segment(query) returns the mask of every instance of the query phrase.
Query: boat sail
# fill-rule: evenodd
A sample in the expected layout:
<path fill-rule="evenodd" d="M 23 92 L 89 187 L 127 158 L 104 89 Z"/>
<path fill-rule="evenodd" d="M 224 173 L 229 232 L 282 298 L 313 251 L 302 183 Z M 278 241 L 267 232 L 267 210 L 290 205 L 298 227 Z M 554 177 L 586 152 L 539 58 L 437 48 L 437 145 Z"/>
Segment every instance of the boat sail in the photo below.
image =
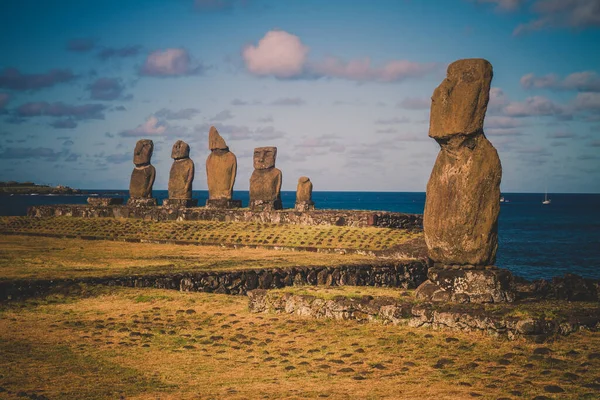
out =
<path fill-rule="evenodd" d="M 551 203 L 551 199 L 549 199 L 547 193 L 547 188 L 546 190 L 544 200 L 542 203 L 544 205 L 552 204 Z"/>

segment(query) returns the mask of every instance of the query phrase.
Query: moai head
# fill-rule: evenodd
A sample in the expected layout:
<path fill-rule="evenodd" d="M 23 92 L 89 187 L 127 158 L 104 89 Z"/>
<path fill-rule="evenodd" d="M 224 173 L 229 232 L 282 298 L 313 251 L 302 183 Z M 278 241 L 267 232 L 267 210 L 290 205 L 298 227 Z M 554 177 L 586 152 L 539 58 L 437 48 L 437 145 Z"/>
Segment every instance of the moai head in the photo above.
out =
<path fill-rule="evenodd" d="M 150 164 L 151 159 L 153 151 L 153 144 L 152 140 L 142 139 L 137 142 L 134 152 L 134 156 L 133 161 L 136 166 L 142 166 Z"/>
<path fill-rule="evenodd" d="M 298 185 L 302 185 L 308 182 L 310 182 L 310 179 L 308 177 L 304 176 L 300 177 L 298 181 Z"/>
<path fill-rule="evenodd" d="M 259 170 L 262 169 L 267 169 L 275 167 L 276 156 L 277 154 L 277 147 L 260 147 L 254 149 L 253 164 L 255 169 Z"/>
<path fill-rule="evenodd" d="M 177 140 L 173 146 L 172 151 L 171 157 L 175 160 L 189 158 L 189 156 L 190 148 L 188 144 L 181 140 Z"/>
<path fill-rule="evenodd" d="M 228 146 L 227 146 L 225 141 L 219 134 L 217 130 L 214 126 L 211 126 L 209 133 L 209 148 L 211 151 L 216 150 L 228 150 Z"/>
<path fill-rule="evenodd" d="M 489 93 L 493 72 L 492 65 L 485 59 L 463 59 L 451 63 L 447 70 L 447 76 L 435 90 L 432 97 L 429 136 L 437 140 L 444 140 L 456 135 L 471 135 L 482 131 L 489 98 Z"/>

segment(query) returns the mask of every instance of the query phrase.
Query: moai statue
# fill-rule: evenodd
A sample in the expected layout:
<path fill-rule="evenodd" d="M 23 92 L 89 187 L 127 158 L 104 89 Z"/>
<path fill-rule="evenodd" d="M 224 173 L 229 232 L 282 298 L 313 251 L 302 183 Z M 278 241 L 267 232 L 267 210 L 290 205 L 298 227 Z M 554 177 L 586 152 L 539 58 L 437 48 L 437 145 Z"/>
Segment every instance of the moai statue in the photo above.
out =
<path fill-rule="evenodd" d="M 277 147 L 260 147 L 254 149 L 253 161 L 254 169 L 250 179 L 250 208 L 255 211 L 269 211 L 282 209 L 282 204 L 280 194 L 282 179 L 282 174 L 280 170 L 275 167 L 277 151 Z"/>
<path fill-rule="evenodd" d="M 435 300 L 467 302 L 494 302 L 511 301 L 515 298 L 512 289 L 512 275 L 507 271 L 494 267 L 497 248 L 497 230 L 502 169 L 498 154 L 483 132 L 484 119 L 489 99 L 489 92 L 493 73 L 491 64 L 483 59 L 466 59 L 457 61 L 449 65 L 446 78 L 434 91 L 431 104 L 429 136 L 437 141 L 441 148 L 432 171 L 427 187 L 423 226 L 429 257 L 433 265 L 428 274 L 429 280 L 419 287 L 417 292 L 420 297 Z"/>
<path fill-rule="evenodd" d="M 168 192 L 169 198 L 163 201 L 163 206 L 176 207 L 192 207 L 197 206 L 197 199 L 192 199 L 192 186 L 195 169 L 193 161 L 189 158 L 190 148 L 188 144 L 180 140 L 173 145 L 171 157 L 174 161 L 171 168 L 170 173 L 168 187 Z"/>
<path fill-rule="evenodd" d="M 206 161 L 206 168 L 209 197 L 205 205 L 210 208 L 237 208 L 241 207 L 241 200 L 232 200 L 233 191 L 237 170 L 237 160 L 235 155 L 229 149 L 225 141 L 219 134 L 216 128 L 212 126 L 209 132 L 209 149 L 212 151 Z"/>
<path fill-rule="evenodd" d="M 313 185 L 308 177 L 303 176 L 299 178 L 297 187 L 296 196 L 295 210 L 301 212 L 309 211 L 310 210 L 314 210 L 314 203 L 312 200 L 312 195 Z"/>
<path fill-rule="evenodd" d="M 137 206 L 153 206 L 157 205 L 156 199 L 152 197 L 152 189 L 155 179 L 155 168 L 150 164 L 153 151 L 153 141 L 144 139 L 138 141 L 135 148 L 133 161 L 135 165 L 131 177 L 129 192 L 130 196 L 128 201 L 128 205 Z"/>

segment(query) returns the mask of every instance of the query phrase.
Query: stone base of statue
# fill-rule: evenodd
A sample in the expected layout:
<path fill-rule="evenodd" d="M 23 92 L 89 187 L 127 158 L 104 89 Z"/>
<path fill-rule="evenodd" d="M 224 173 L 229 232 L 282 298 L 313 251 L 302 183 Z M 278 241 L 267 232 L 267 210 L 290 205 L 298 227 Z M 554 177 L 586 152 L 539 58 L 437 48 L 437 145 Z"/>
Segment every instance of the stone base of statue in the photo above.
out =
<path fill-rule="evenodd" d="M 233 209 L 242 207 L 242 200 L 222 199 L 207 199 L 206 204 L 206 208 L 221 209 Z"/>
<path fill-rule="evenodd" d="M 197 207 L 198 203 L 198 199 L 164 199 L 162 203 L 163 207 L 178 208 Z"/>
<path fill-rule="evenodd" d="M 429 279 L 418 287 L 415 294 L 418 299 L 437 302 L 478 303 L 494 303 L 511 302 L 515 301 L 514 279 L 510 271 L 492 266 L 441 266 L 435 265 L 428 270 Z"/>
<path fill-rule="evenodd" d="M 90 205 L 95 206 L 105 206 L 118 205 L 122 205 L 124 200 L 123 198 L 116 198 L 96 197 L 88 197 L 86 202 Z"/>
<path fill-rule="evenodd" d="M 295 205 L 295 211 L 302 212 L 311 211 L 315 209 L 315 206 L 313 201 L 303 201 L 301 202 L 296 202 Z"/>
<path fill-rule="evenodd" d="M 279 199 L 277 200 L 254 200 L 250 201 L 249 208 L 253 211 L 268 211 L 279 210 L 283 209 L 281 200 Z"/>
<path fill-rule="evenodd" d="M 157 206 L 157 200 L 154 198 L 129 198 L 128 202 L 127 203 L 128 206 L 139 207 L 148 207 Z"/>

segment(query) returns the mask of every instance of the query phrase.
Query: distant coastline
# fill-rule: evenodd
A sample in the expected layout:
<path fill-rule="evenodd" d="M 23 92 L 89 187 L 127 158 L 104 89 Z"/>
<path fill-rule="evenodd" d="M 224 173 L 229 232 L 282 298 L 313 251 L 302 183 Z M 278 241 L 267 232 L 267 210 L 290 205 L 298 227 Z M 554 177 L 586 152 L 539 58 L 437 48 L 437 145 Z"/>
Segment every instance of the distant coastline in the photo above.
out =
<path fill-rule="evenodd" d="M 79 189 L 74 189 L 67 186 L 59 185 L 55 186 L 45 185 L 39 185 L 32 182 L 23 182 L 10 181 L 6 182 L 0 182 L 0 195 L 5 195 L 20 194 L 18 195 L 35 194 L 43 195 L 52 194 L 62 195 L 75 194 L 80 194 L 83 192 Z"/>

